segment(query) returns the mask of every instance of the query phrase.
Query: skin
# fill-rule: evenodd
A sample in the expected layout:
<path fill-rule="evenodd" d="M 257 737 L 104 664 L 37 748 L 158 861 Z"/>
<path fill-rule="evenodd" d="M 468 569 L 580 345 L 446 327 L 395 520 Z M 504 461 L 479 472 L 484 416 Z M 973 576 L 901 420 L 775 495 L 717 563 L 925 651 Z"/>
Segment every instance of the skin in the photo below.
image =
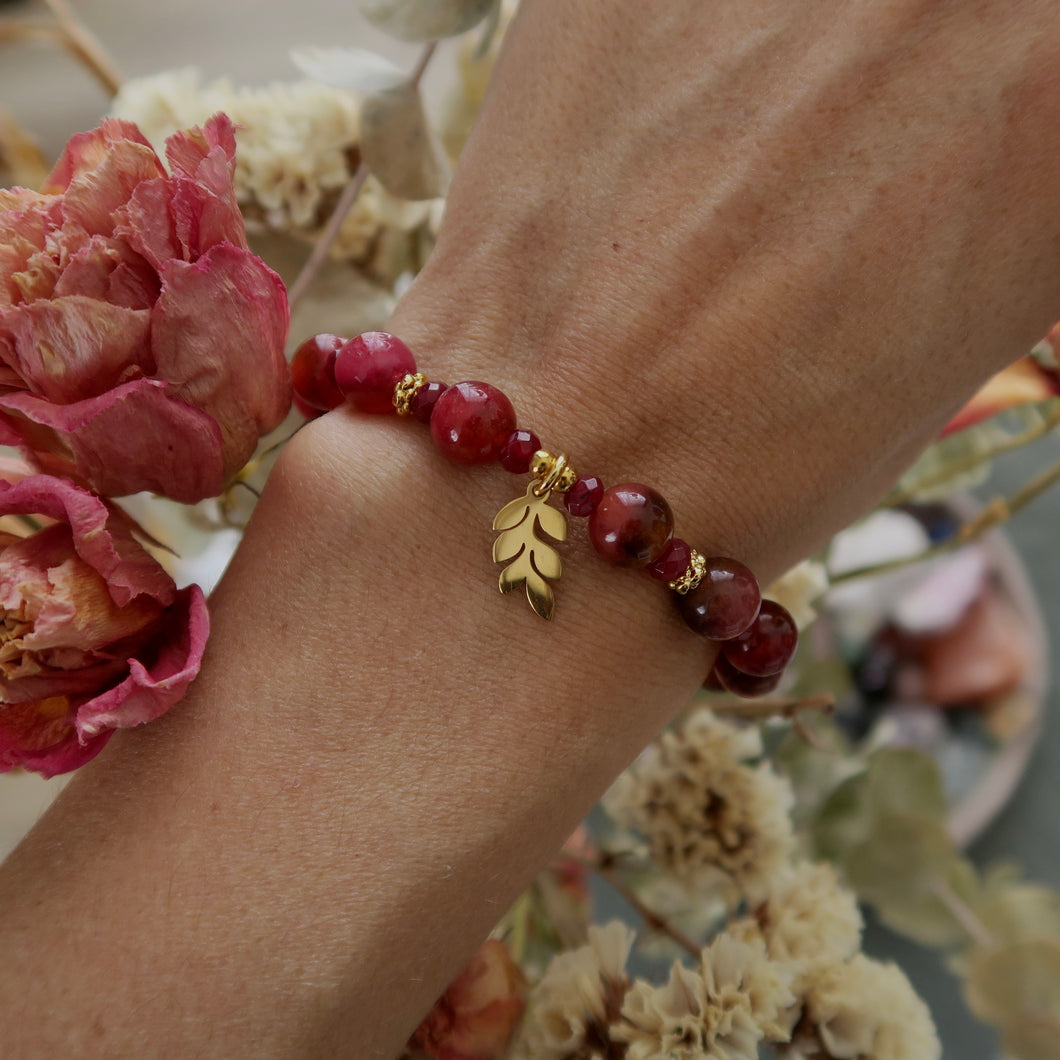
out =
<path fill-rule="evenodd" d="M 1060 9 L 1045 0 L 865 0 L 857 4 L 811 0 L 661 0 L 656 4 L 524 0 L 481 120 L 463 159 L 437 251 L 391 322 L 434 379 L 485 379 L 506 390 L 525 423 L 587 473 L 654 484 L 673 504 L 680 534 L 705 552 L 741 557 L 767 582 L 872 503 L 981 381 L 1032 345 L 1060 310 L 1060 191 L 1051 144 L 1060 113 L 1055 55 Z M 143 730 L 121 735 L 82 773 L 0 872 L 4 1056 L 391 1057 L 497 919 L 619 771 L 692 694 L 711 663 L 708 648 L 685 630 L 660 589 L 638 572 L 605 568 L 575 527 L 551 625 L 496 591 L 489 530 L 493 513 L 525 487 L 502 470 L 451 467 L 413 423 L 335 412 L 302 431 L 282 456 L 238 556 L 213 601 L 214 633 L 202 676 L 181 708 Z"/>

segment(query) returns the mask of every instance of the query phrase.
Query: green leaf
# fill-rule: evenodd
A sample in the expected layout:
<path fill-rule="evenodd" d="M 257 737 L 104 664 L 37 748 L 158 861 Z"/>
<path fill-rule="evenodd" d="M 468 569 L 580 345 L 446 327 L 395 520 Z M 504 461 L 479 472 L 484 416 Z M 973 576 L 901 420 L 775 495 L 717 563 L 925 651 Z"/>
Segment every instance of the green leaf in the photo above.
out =
<path fill-rule="evenodd" d="M 388 191 L 402 199 L 423 200 L 444 195 L 449 180 L 449 168 L 442 148 L 427 121 L 418 88 L 411 84 L 405 84 L 395 90 L 370 95 L 363 102 L 360 116 L 362 157 L 373 174 Z"/>
<path fill-rule="evenodd" d="M 389 34 L 403 40 L 415 42 L 427 42 L 457 35 L 471 29 L 485 18 L 494 6 L 496 0 L 359 0 L 358 6 L 367 20 Z"/>

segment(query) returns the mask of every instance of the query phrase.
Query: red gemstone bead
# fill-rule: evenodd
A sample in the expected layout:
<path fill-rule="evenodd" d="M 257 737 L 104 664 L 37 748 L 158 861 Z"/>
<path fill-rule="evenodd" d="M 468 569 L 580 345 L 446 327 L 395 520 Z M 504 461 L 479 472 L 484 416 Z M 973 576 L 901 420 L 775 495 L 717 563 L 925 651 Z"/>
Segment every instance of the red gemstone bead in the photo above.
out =
<path fill-rule="evenodd" d="M 676 598 L 678 609 L 691 629 L 712 640 L 724 641 L 738 636 L 748 629 L 758 615 L 761 602 L 759 586 L 752 572 L 744 565 L 735 560 L 724 558 L 706 559 L 707 571 L 699 586 Z"/>
<path fill-rule="evenodd" d="M 506 470 L 515 474 L 526 473 L 529 469 L 533 456 L 540 448 L 540 440 L 536 434 L 527 430 L 520 429 L 512 432 L 500 453 L 499 459 L 502 466 Z"/>
<path fill-rule="evenodd" d="M 412 353 L 403 342 L 387 332 L 367 332 L 346 343 L 338 352 L 335 363 L 334 373 L 337 386 L 359 412 L 384 414 L 394 412 L 393 394 L 396 384 L 407 374 L 415 373 L 416 365 Z"/>
<path fill-rule="evenodd" d="M 295 409 L 304 417 L 308 420 L 314 419 L 324 415 L 327 410 L 317 408 L 306 401 L 295 391 L 292 398 L 292 403 Z"/>
<path fill-rule="evenodd" d="M 455 384 L 447 389 L 436 401 L 430 421 L 431 434 L 438 448 L 450 459 L 457 463 L 469 465 L 487 464 L 497 459 L 516 426 L 516 416 L 510 400 L 499 389 L 482 382 L 469 381 Z"/>
<path fill-rule="evenodd" d="M 691 560 L 691 548 L 686 542 L 678 538 L 673 538 L 663 552 L 651 567 L 649 572 L 654 579 L 665 582 L 673 581 L 686 571 Z"/>
<path fill-rule="evenodd" d="M 649 487 L 635 483 L 625 483 L 606 489 L 589 518 L 589 535 L 595 549 L 609 562 L 626 566 L 646 566 L 658 559 L 672 537 L 673 517 L 669 505 L 661 495 Z"/>
<path fill-rule="evenodd" d="M 758 677 L 764 677 L 780 674 L 793 656 L 798 643 L 798 632 L 794 621 L 789 613 L 782 605 L 770 600 L 763 600 L 759 614 L 748 630 L 738 637 L 726 642 L 723 648 L 723 654 L 732 667 L 745 674 Z"/>
<path fill-rule="evenodd" d="M 411 415 L 418 421 L 426 424 L 430 422 L 434 407 L 438 399 L 448 388 L 447 384 L 435 381 L 430 381 L 418 389 L 410 400 L 409 407 Z"/>
<path fill-rule="evenodd" d="M 717 679 L 726 690 L 744 698 L 751 698 L 767 694 L 776 689 L 782 677 L 782 673 L 762 677 L 745 674 L 735 669 L 724 656 L 719 656 L 715 663 L 713 672 Z"/>
<path fill-rule="evenodd" d="M 716 668 L 712 668 L 703 682 L 702 686 L 704 690 L 715 692 L 721 692 L 726 690 L 716 672 Z"/>
<path fill-rule="evenodd" d="M 322 333 L 313 336 L 298 347 L 292 356 L 290 365 L 295 395 L 308 405 L 318 410 L 327 411 L 338 407 L 345 398 L 335 383 L 334 368 L 337 351 L 347 342 L 344 338 L 332 334 Z"/>
<path fill-rule="evenodd" d="M 585 517 L 591 515 L 599 503 L 604 494 L 604 487 L 600 479 L 594 476 L 586 476 L 577 478 L 571 488 L 564 496 L 564 504 L 571 515 L 578 517 Z"/>

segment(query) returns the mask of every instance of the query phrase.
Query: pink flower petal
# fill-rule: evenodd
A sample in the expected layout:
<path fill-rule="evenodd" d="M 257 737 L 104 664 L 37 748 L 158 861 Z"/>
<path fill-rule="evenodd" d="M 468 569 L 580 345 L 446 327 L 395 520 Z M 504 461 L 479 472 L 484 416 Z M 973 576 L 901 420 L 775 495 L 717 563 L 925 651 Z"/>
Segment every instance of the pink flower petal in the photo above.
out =
<path fill-rule="evenodd" d="M 153 642 L 151 656 L 130 659 L 130 673 L 126 680 L 79 706 L 76 715 L 76 727 L 81 740 L 91 739 L 107 729 L 129 727 L 149 721 L 161 715 L 178 701 L 199 671 L 209 632 L 209 619 L 205 599 L 198 585 L 181 591 L 166 614 L 166 626 L 158 642 Z"/>
<path fill-rule="evenodd" d="M 104 161 L 115 147 L 126 141 L 151 149 L 151 145 L 134 123 L 118 119 L 105 119 L 96 129 L 73 136 L 67 143 L 62 155 L 44 184 L 42 192 L 52 194 L 65 192 L 72 182 L 84 173 L 93 171 Z M 164 169 L 159 161 L 156 176 L 164 176 Z"/>
<path fill-rule="evenodd" d="M 76 730 L 67 718 L 42 721 L 41 714 L 36 704 L 0 708 L 0 773 L 19 768 L 25 768 L 48 778 L 79 768 L 97 755 L 110 739 L 113 731 L 104 731 L 94 738 L 82 743 Z"/>
<path fill-rule="evenodd" d="M 126 203 L 114 213 L 114 235 L 121 238 L 156 270 L 160 270 L 169 260 L 183 257 L 183 250 L 178 239 L 170 208 L 171 194 L 169 179 L 147 180 L 138 185 Z"/>
<path fill-rule="evenodd" d="M 209 412 L 222 427 L 225 476 L 236 473 L 252 454 L 259 436 L 279 424 L 289 410 L 291 393 L 289 370 L 283 353 L 289 318 L 285 289 L 280 278 L 259 259 L 238 247 L 224 244 L 211 248 L 195 265 L 173 260 L 162 269 L 163 289 L 154 312 L 152 339 L 158 375 L 173 382 L 173 395 Z"/>
<path fill-rule="evenodd" d="M 1046 370 L 1033 357 L 1025 356 L 991 378 L 957 414 L 944 429 L 942 436 L 964 429 L 1017 405 L 1039 402 L 1060 394 L 1060 381 L 1055 374 Z"/>
<path fill-rule="evenodd" d="M 0 334 L 14 358 L 10 366 L 18 372 L 33 392 L 51 401 L 63 404 L 98 395 L 153 368 L 150 343 L 151 314 L 147 309 L 132 310 L 79 294 L 0 310 Z"/>
<path fill-rule="evenodd" d="M 94 236 L 69 257 L 55 285 L 53 296 L 59 298 L 69 295 L 81 296 L 134 310 L 151 309 L 160 291 L 160 282 L 156 271 L 139 255 L 134 253 L 123 241 L 101 236 Z"/>
<path fill-rule="evenodd" d="M 188 503 L 219 494 L 224 487 L 222 438 L 218 423 L 208 414 L 168 395 L 166 383 L 150 379 L 142 379 L 121 385 L 99 397 L 66 405 L 56 405 L 26 393 L 0 395 L 0 413 L 32 451 L 70 457 L 85 480 L 95 489 L 110 497 L 148 490 Z"/>

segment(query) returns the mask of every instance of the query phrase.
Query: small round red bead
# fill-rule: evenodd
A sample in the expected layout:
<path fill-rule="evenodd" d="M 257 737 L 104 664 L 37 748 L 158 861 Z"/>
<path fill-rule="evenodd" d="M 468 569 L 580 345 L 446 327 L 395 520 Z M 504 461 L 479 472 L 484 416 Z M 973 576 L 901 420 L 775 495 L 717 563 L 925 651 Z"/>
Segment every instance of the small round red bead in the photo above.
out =
<path fill-rule="evenodd" d="M 441 395 L 448 389 L 448 385 L 442 382 L 430 381 L 417 389 L 409 403 L 409 409 L 412 416 L 418 421 L 426 424 L 430 422 L 434 407 Z"/>
<path fill-rule="evenodd" d="M 600 479 L 594 476 L 578 477 L 568 492 L 563 495 L 564 504 L 570 515 L 578 517 L 586 517 L 591 515 L 604 495 L 604 487 Z"/>
<path fill-rule="evenodd" d="M 793 657 L 798 643 L 798 632 L 794 621 L 788 611 L 780 604 L 770 600 L 763 600 L 759 614 L 753 623 L 743 634 L 725 643 L 722 650 L 727 661 L 734 668 L 744 674 L 757 677 L 766 677 L 779 674 Z"/>
<path fill-rule="evenodd" d="M 744 698 L 751 698 L 767 694 L 775 690 L 779 684 L 782 677 L 782 673 L 762 677 L 745 674 L 735 669 L 724 656 L 719 656 L 715 663 L 712 673 L 717 681 L 728 691 Z"/>
<path fill-rule="evenodd" d="M 659 557 L 652 565 L 649 572 L 654 579 L 668 583 L 676 579 L 687 570 L 691 559 L 691 548 L 684 540 L 677 538 L 673 538 Z"/>
<path fill-rule="evenodd" d="M 336 384 L 334 374 L 334 365 L 338 351 L 347 341 L 342 337 L 326 333 L 320 333 L 303 342 L 292 355 L 290 364 L 293 386 L 296 398 L 300 398 L 302 403 L 320 411 L 328 411 L 341 405 L 345 397 Z"/>
<path fill-rule="evenodd" d="M 497 459 L 516 426 L 516 416 L 510 400 L 498 389 L 483 382 L 470 381 L 453 384 L 439 398 L 435 404 L 430 421 L 431 434 L 436 446 L 450 459 L 459 464 L 476 465 L 489 463 Z"/>
<path fill-rule="evenodd" d="M 499 460 L 503 468 L 511 473 L 520 474 L 528 472 L 533 456 L 541 447 L 539 438 L 535 433 L 522 429 L 512 432 L 500 453 Z"/>
<path fill-rule="evenodd" d="M 623 483 L 606 490 L 589 518 L 589 535 L 593 546 L 604 559 L 618 565 L 644 567 L 656 561 L 669 543 L 673 530 L 673 517 L 669 505 L 659 493 L 650 487 L 635 483 Z"/>
<path fill-rule="evenodd" d="M 738 636 L 748 629 L 758 615 L 761 602 L 760 588 L 752 572 L 740 562 L 725 558 L 711 558 L 706 560 L 707 570 L 700 584 L 686 594 L 677 596 L 677 606 L 687 624 L 694 631 L 712 640 L 725 641 Z"/>
<path fill-rule="evenodd" d="M 382 414 L 394 412 L 393 397 L 395 385 L 406 375 L 416 373 L 415 359 L 407 346 L 393 335 L 385 332 L 366 332 L 349 341 L 337 353 L 334 370 L 335 381 L 339 389 L 359 412 Z"/>

